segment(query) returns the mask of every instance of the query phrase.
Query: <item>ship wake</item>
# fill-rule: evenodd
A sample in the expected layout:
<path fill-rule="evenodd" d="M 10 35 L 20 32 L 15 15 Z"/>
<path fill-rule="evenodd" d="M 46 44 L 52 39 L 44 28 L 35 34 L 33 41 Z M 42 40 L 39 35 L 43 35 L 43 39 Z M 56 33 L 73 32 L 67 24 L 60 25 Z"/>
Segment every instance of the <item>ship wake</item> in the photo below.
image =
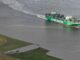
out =
<path fill-rule="evenodd" d="M 31 15 L 33 15 L 39 18 L 45 19 L 45 16 L 43 15 L 34 13 L 28 9 L 26 11 L 24 8 L 24 4 L 23 4 L 16 0 L 2 0 L 3 3 L 7 5 L 13 9 L 14 9 L 21 12 Z"/>

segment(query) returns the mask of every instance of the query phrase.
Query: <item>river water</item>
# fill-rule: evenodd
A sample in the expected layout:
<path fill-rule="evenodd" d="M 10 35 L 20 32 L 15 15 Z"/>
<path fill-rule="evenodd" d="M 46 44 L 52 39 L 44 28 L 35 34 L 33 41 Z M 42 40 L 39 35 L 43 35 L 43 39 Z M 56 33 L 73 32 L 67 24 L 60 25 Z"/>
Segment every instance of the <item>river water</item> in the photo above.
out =
<path fill-rule="evenodd" d="M 1 33 L 12 36 L 16 37 L 25 41 L 31 42 L 36 44 L 40 44 L 40 46 L 49 50 L 51 51 L 47 54 L 57 57 L 58 57 L 65 60 L 80 60 L 80 30 L 68 28 L 65 27 L 55 23 L 46 22 L 42 19 L 38 18 L 34 16 L 33 15 L 40 14 L 45 14 L 46 12 L 55 11 L 66 15 L 70 15 L 80 17 L 80 1 L 78 0 L 16 0 L 15 0 L 14 4 L 13 2 L 11 3 L 8 1 L 12 1 L 10 0 L 6 0 L 8 2 L 7 3 L 5 1 L 5 0 L 4 0 L 5 3 L 6 4 L 11 5 L 11 7 L 15 8 L 17 6 L 17 11 L 19 8 L 21 12 L 21 10 L 26 10 L 24 11 L 28 12 L 28 14 L 24 14 L 19 12 L 20 13 L 15 13 L 15 11 L 11 12 L 11 10 L 9 13 L 9 11 L 5 14 L 8 14 L 11 18 L 6 19 L 6 21 L 4 21 L 3 17 L 2 20 L 0 22 L 1 26 L 0 24 L 1 30 L 0 28 Z M 20 3 L 16 5 L 15 3 L 17 2 L 15 1 L 17 1 Z M 30 13 L 31 14 L 32 12 L 32 15 L 30 15 L 29 14 Z M 2 15 L 4 16 L 5 13 Z M 12 17 L 10 16 L 14 16 Z M 13 14 L 10 14 L 11 13 Z M 8 16 L 6 15 L 5 16 Z"/>

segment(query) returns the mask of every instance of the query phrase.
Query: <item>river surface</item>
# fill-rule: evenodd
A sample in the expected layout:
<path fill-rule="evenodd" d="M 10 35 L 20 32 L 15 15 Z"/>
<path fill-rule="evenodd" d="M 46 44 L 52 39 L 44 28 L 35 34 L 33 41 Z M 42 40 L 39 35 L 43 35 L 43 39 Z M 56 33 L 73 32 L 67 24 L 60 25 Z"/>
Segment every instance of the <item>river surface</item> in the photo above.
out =
<path fill-rule="evenodd" d="M 1 34 L 5 34 L 12 37 L 20 39 L 25 41 L 30 42 L 37 44 L 40 44 L 40 46 L 49 50 L 50 50 L 49 54 L 53 56 L 58 57 L 65 60 L 80 60 L 80 30 L 68 28 L 65 27 L 55 23 L 46 22 L 42 19 L 35 17 L 37 16 L 21 13 L 23 12 L 19 12 L 10 8 L 6 5 L 3 5 L 1 2 L 0 5 L 0 32 Z M 55 11 L 66 15 L 70 15 L 80 17 L 80 0 L 16 0 L 24 6 L 21 7 L 20 5 L 19 7 L 24 10 L 31 13 L 38 14 L 45 14 L 46 12 Z M 17 6 L 16 4 L 15 6 Z"/>

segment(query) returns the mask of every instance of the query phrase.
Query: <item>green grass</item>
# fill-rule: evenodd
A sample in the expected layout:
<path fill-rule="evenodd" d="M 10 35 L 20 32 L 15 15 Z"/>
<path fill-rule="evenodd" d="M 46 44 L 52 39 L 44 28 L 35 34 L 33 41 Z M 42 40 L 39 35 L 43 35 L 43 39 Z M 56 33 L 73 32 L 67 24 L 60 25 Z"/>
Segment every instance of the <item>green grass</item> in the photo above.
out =
<path fill-rule="evenodd" d="M 20 60 L 16 58 L 15 58 L 5 55 L 0 55 L 0 60 Z"/>
<path fill-rule="evenodd" d="M 11 50 L 21 47 L 26 46 L 32 44 L 30 43 L 29 43 L 16 39 L 2 35 L 0 35 L 1 36 L 2 36 L 7 39 L 7 43 L 1 46 L 0 47 L 0 52 L 8 51 Z"/>
<path fill-rule="evenodd" d="M 61 60 L 61 59 L 54 57 L 52 57 L 45 54 L 48 52 L 48 51 L 44 49 L 40 48 L 30 51 L 22 53 L 17 53 L 13 55 L 12 54 L 9 56 L 12 56 L 16 58 L 18 58 L 22 60 Z"/>

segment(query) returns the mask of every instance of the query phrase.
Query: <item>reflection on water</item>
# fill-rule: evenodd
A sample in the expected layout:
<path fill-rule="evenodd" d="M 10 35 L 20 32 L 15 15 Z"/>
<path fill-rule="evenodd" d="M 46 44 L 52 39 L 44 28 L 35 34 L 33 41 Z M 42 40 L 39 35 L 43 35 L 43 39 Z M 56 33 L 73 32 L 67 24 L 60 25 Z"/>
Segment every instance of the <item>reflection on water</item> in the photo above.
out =
<path fill-rule="evenodd" d="M 62 26 L 62 28 L 66 30 L 68 32 L 75 32 L 76 30 L 76 33 L 79 29 L 68 26 Z"/>
<path fill-rule="evenodd" d="M 80 29 L 76 28 L 73 28 L 69 26 L 64 26 L 64 25 L 53 22 L 49 21 L 45 21 L 45 24 L 48 28 L 55 29 L 55 28 L 65 30 L 63 31 L 70 32 L 79 33 Z M 54 26 L 55 26 L 55 27 L 54 28 Z"/>

